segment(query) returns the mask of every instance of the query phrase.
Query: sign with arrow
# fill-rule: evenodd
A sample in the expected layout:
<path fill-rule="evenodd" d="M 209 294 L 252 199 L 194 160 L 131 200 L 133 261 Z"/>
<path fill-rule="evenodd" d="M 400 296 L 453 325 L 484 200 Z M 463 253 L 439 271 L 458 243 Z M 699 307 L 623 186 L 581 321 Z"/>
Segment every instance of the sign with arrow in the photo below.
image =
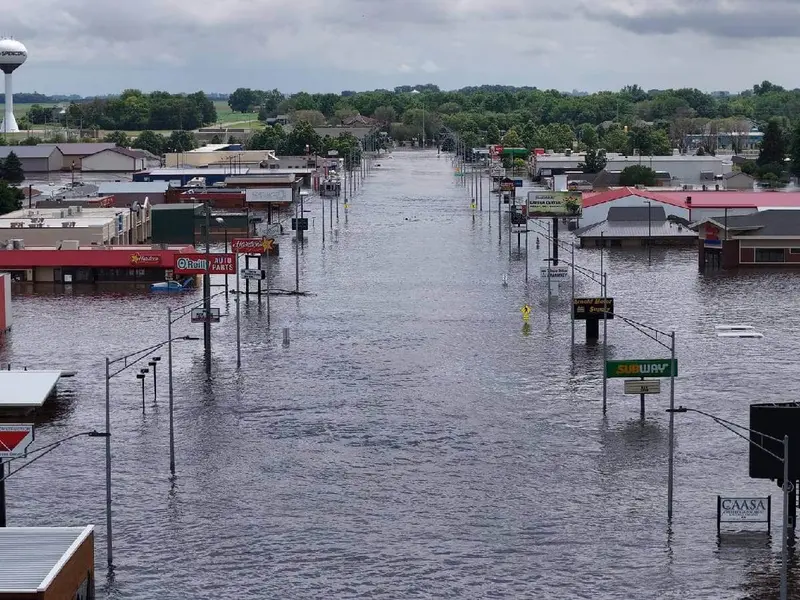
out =
<path fill-rule="evenodd" d="M 34 424 L 0 424 L 0 459 L 7 458 L 13 458 L 25 456 L 28 447 L 34 440 Z"/>

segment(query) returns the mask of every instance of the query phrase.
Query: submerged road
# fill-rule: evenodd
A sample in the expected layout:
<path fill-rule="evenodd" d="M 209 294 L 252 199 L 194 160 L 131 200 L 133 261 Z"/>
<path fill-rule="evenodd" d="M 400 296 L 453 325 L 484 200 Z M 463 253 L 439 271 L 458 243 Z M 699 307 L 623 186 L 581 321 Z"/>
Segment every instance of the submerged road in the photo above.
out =
<path fill-rule="evenodd" d="M 103 439 L 76 439 L 7 482 L 9 525 L 97 525 L 96 554 L 99 595 L 115 599 L 186 598 L 660 598 L 763 598 L 778 587 L 779 540 L 717 545 L 715 495 L 774 495 L 778 520 L 780 490 L 773 484 L 747 479 L 747 444 L 711 422 L 689 414 L 676 415 L 675 520 L 668 531 L 666 515 L 668 392 L 648 398 L 646 421 L 639 421 L 638 397 L 622 395 L 622 381 L 609 381 L 609 415 L 601 412 L 601 346 L 587 348 L 578 328 L 576 355 L 571 359 L 568 296 L 553 303 L 550 319 L 539 271 L 548 250 L 530 243 L 530 283 L 524 284 L 524 259 L 509 260 L 506 239 L 498 245 L 496 212 L 473 215 L 464 188 L 457 183 L 449 156 L 398 150 L 371 174 L 322 246 L 320 200 L 308 201 L 312 225 L 300 262 L 301 287 L 310 296 L 272 298 L 272 326 L 268 329 L 264 302 L 243 304 L 243 367 L 236 372 L 234 304 L 214 331 L 214 378 L 206 380 L 200 342 L 176 344 L 177 480 L 169 481 L 165 351 L 159 371 L 159 404 L 153 405 L 149 380 L 147 414 L 142 415 L 139 383 L 131 372 L 112 383 L 115 572 L 109 579 L 105 570 Z M 699 276 L 695 250 L 655 250 L 651 266 L 642 252 L 611 252 L 607 259 L 610 291 L 619 313 L 678 334 L 677 402 L 747 424 L 749 402 L 797 398 L 796 328 L 785 320 L 796 313 L 797 278 L 783 273 Z M 103 425 L 103 360 L 166 339 L 166 307 L 186 303 L 187 297 L 163 297 L 124 287 L 96 288 L 22 290 L 14 305 L 16 325 L 0 351 L 0 363 L 76 370 L 36 434 L 42 443 Z M 609 358 L 660 358 L 666 352 L 620 321 L 609 323 Z M 286 235 L 274 271 L 275 288 L 294 289 L 294 251 Z M 764 340 L 723 340 L 714 335 L 714 324 L 736 322 L 756 324 Z M 579 250 L 577 263 L 598 270 L 599 256 L 595 250 Z M 528 301 L 533 307 L 528 336 L 523 333 L 520 307 Z M 598 285 L 580 279 L 579 295 L 598 295 Z M 177 325 L 175 335 L 200 334 L 200 325 Z M 282 327 L 290 327 L 291 345 L 282 346 Z"/>

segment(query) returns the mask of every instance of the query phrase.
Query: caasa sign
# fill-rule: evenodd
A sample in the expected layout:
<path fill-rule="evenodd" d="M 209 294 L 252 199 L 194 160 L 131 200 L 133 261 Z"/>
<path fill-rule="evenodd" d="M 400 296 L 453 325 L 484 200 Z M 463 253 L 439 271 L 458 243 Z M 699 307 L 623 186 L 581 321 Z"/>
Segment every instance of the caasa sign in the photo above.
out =
<path fill-rule="evenodd" d="M 130 256 L 130 264 L 134 266 L 141 266 L 156 265 L 161 263 L 161 258 L 159 255 L 149 254 L 144 254 L 136 253 Z"/>

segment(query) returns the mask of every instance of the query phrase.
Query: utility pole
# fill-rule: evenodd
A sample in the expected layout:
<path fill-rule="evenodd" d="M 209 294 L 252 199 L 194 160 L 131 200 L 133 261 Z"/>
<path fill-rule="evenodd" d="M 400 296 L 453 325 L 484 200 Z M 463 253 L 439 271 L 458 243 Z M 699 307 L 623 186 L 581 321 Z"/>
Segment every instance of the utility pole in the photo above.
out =
<path fill-rule="evenodd" d="M 211 296 L 210 275 L 211 271 L 210 266 L 211 262 L 210 253 L 210 224 L 211 210 L 208 202 L 204 202 L 205 214 L 205 232 L 204 230 L 205 244 L 206 272 L 203 278 L 203 295 L 204 317 L 204 338 L 205 370 L 210 376 L 211 370 Z"/>

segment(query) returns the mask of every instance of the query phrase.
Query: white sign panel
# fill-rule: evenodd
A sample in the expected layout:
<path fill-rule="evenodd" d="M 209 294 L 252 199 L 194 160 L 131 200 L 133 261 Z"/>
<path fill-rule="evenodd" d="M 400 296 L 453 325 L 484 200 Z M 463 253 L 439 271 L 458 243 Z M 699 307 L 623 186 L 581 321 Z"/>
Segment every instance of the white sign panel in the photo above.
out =
<path fill-rule="evenodd" d="M 262 269 L 242 269 L 241 273 L 244 279 L 253 280 L 262 280 L 266 278 L 266 271 Z"/>
<path fill-rule="evenodd" d="M 292 192 L 292 188 L 248 188 L 246 191 L 246 202 L 251 203 L 291 203 L 293 198 Z"/>
<path fill-rule="evenodd" d="M 626 380 L 624 383 L 624 393 L 637 395 L 644 394 L 659 394 L 661 391 L 661 385 L 660 380 Z"/>
<path fill-rule="evenodd" d="M 549 272 L 549 278 L 552 280 L 566 280 L 569 275 L 569 271 L 568 267 L 555 266 L 557 267 L 550 267 Z M 541 267 L 540 274 L 542 279 L 548 279 L 548 267 Z"/>
<path fill-rule="evenodd" d="M 719 500 L 719 522 L 752 522 L 759 523 L 768 522 L 770 501 L 768 497 L 750 498 L 729 498 L 721 497 Z"/>
<path fill-rule="evenodd" d="M 28 447 L 34 440 L 34 428 L 33 424 L 0 424 L 0 459 L 25 456 Z M 4 475 L 0 472 L 0 476 Z"/>

